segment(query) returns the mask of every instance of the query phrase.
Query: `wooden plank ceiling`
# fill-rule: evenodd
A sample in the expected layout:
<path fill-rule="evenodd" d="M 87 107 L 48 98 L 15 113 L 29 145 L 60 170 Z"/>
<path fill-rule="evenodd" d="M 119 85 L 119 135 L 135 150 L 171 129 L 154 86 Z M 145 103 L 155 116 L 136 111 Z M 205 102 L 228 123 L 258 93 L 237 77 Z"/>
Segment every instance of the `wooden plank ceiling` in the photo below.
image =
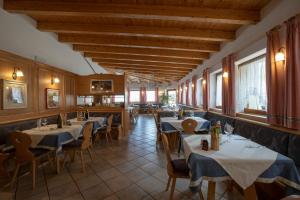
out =
<path fill-rule="evenodd" d="M 42 31 L 58 33 L 58 41 L 72 44 L 74 50 L 82 52 L 84 56 L 90 58 L 109 71 L 122 70 L 133 76 L 160 82 L 179 80 L 193 70 L 213 53 L 219 51 L 221 43 L 234 40 L 236 30 L 242 26 L 257 23 L 260 19 L 260 9 L 267 4 L 270 0 L 4 0 L 4 9 L 10 12 L 25 14 L 31 17 L 37 21 L 37 28 Z"/>

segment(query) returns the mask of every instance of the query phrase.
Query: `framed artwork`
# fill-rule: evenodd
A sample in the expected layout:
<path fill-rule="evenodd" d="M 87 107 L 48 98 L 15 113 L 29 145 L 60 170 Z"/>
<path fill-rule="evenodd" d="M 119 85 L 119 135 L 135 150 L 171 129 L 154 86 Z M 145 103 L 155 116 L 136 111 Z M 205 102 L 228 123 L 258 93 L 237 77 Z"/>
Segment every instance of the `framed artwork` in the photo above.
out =
<path fill-rule="evenodd" d="M 23 82 L 3 80 L 3 109 L 12 109 L 27 108 L 27 84 Z"/>
<path fill-rule="evenodd" d="M 60 104 L 60 90 L 58 89 L 53 89 L 47 88 L 46 91 L 46 103 L 47 109 L 50 109 L 59 108 Z"/>
<path fill-rule="evenodd" d="M 90 85 L 90 92 L 93 93 L 100 93 L 113 92 L 113 80 L 91 80 Z"/>

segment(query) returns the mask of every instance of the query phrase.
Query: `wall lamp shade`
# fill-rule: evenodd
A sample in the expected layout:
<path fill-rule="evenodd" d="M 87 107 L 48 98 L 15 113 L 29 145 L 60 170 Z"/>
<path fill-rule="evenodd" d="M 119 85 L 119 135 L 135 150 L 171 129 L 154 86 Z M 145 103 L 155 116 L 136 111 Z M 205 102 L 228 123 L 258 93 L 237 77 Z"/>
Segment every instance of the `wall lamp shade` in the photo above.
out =
<path fill-rule="evenodd" d="M 202 81 L 202 84 L 206 84 L 206 80 L 204 78 Z"/>
<path fill-rule="evenodd" d="M 12 77 L 15 81 L 18 77 L 23 77 L 24 75 L 22 71 L 21 72 L 20 68 L 18 68 L 14 67 L 14 72 L 12 73 Z"/>
<path fill-rule="evenodd" d="M 280 48 L 278 52 L 276 53 L 275 58 L 276 63 L 277 62 L 284 61 L 285 59 L 285 57 L 284 48 Z"/>
<path fill-rule="evenodd" d="M 223 72 L 223 76 L 224 78 L 228 78 L 229 77 L 229 73 L 227 72 Z"/>
<path fill-rule="evenodd" d="M 192 88 L 194 88 L 194 84 L 192 84 Z"/>
<path fill-rule="evenodd" d="M 51 81 L 52 86 L 53 84 L 57 84 L 60 83 L 60 79 L 57 77 L 53 77 L 52 76 Z"/>

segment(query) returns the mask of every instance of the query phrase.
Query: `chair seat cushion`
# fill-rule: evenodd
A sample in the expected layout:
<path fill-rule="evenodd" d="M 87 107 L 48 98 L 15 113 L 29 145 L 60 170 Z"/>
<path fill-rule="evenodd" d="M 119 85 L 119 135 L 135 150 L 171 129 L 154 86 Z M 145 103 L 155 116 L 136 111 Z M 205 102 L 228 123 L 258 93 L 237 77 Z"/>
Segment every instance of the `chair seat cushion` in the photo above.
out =
<path fill-rule="evenodd" d="M 48 153 L 50 150 L 38 148 L 34 148 L 30 149 L 30 150 L 34 156 L 35 157 L 39 157 Z"/>
<path fill-rule="evenodd" d="M 62 148 L 65 149 L 76 148 L 80 148 L 82 143 L 82 140 L 78 139 L 79 140 L 74 140 L 68 143 L 63 145 Z"/>
<path fill-rule="evenodd" d="M 185 159 L 175 159 L 177 160 L 172 160 L 172 165 L 175 171 L 175 173 L 178 173 L 183 174 L 188 176 L 189 174 L 189 169 L 188 167 Z"/>

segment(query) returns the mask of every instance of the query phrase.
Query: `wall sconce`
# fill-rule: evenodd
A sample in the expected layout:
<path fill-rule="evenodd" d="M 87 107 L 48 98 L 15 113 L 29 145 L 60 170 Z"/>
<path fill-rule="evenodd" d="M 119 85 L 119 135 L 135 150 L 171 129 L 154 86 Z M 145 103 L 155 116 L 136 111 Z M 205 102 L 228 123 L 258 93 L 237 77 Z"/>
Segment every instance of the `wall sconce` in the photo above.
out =
<path fill-rule="evenodd" d="M 185 86 L 185 90 L 187 90 L 187 86 Z"/>
<path fill-rule="evenodd" d="M 275 61 L 278 62 L 286 60 L 285 59 L 285 54 L 284 49 L 282 46 L 276 54 L 275 57 Z"/>
<path fill-rule="evenodd" d="M 24 75 L 22 71 L 21 72 L 20 68 L 18 68 L 14 67 L 14 73 L 13 71 L 12 76 L 13 80 L 15 80 L 19 77 L 23 77 Z"/>
<path fill-rule="evenodd" d="M 51 80 L 51 85 L 57 84 L 60 83 L 60 79 L 57 77 L 52 77 Z"/>
<path fill-rule="evenodd" d="M 225 71 L 224 73 L 223 71 L 223 76 L 224 78 L 228 78 L 229 74 L 229 73 Z"/>
<path fill-rule="evenodd" d="M 202 84 L 206 84 L 206 80 L 204 78 L 202 81 Z"/>
<path fill-rule="evenodd" d="M 192 88 L 194 88 L 194 84 L 192 84 Z"/>

